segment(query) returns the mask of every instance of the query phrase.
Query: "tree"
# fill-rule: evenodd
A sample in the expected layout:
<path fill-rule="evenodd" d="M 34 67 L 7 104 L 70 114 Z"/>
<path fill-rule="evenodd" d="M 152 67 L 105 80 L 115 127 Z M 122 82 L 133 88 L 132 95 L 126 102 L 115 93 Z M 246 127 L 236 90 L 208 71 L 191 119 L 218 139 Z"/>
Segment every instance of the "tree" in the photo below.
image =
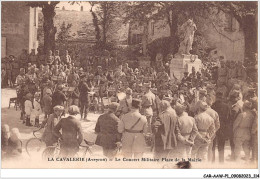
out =
<path fill-rule="evenodd" d="M 108 41 L 109 43 L 108 37 L 111 32 L 112 27 L 116 24 L 114 24 L 119 18 L 120 20 L 120 14 L 122 11 L 122 2 L 104 1 L 100 1 L 92 2 L 94 1 L 90 2 L 89 2 L 91 6 L 91 10 L 90 11 L 92 14 L 93 19 L 93 23 L 95 30 L 96 34 L 97 46 L 101 49 L 107 49 L 108 47 Z"/>
<path fill-rule="evenodd" d="M 55 35 L 57 31 L 56 27 L 54 25 L 53 19 L 55 15 L 55 11 L 56 5 L 61 1 L 36 1 L 38 2 L 31 1 L 33 2 L 28 2 L 28 6 L 33 7 L 38 7 L 42 8 L 43 18 L 44 19 L 43 22 L 44 40 L 44 52 L 47 54 L 49 50 L 54 50 L 55 48 Z"/>
<path fill-rule="evenodd" d="M 255 57 L 254 56 L 256 52 L 257 54 L 257 31 L 258 33 L 257 25 L 258 27 L 257 18 L 257 12 L 258 6 L 257 1 L 237 1 L 239 2 L 231 1 L 218 1 L 220 2 L 215 2 L 212 4 L 220 10 L 233 16 L 238 22 L 240 26 L 244 33 L 245 41 L 245 56 L 249 58 L 250 59 L 254 59 Z"/>
<path fill-rule="evenodd" d="M 64 21 L 63 21 L 62 25 L 60 27 L 60 31 L 57 36 L 57 42 L 62 43 L 67 43 L 68 39 L 71 37 L 70 32 L 72 25 L 71 23 L 67 24 L 67 27 L 66 25 Z"/>

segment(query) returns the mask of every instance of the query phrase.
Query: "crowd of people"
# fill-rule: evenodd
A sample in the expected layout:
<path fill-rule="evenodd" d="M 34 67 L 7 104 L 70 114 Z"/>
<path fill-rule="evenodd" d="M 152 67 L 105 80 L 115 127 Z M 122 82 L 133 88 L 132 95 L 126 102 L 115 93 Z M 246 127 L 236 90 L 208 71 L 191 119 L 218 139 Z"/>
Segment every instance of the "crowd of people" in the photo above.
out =
<path fill-rule="evenodd" d="M 125 158 L 142 158 L 148 147 L 152 150 L 155 158 L 163 159 L 168 157 L 187 158 L 198 158 L 204 161 L 215 161 L 215 148 L 217 147 L 219 154 L 219 162 L 225 162 L 225 148 L 228 140 L 231 148 L 230 160 L 240 160 L 243 148 L 245 161 L 257 160 L 257 134 L 258 130 L 257 111 L 257 83 L 249 78 L 246 69 L 241 62 L 234 62 L 221 60 L 219 64 L 210 62 L 204 62 L 200 72 L 192 68 L 192 72 L 184 72 L 182 80 L 169 78 L 169 63 L 165 63 L 161 58 L 156 60 L 153 66 L 141 67 L 133 69 L 126 62 L 122 63 L 115 58 L 105 57 L 90 57 L 83 62 L 78 64 L 72 59 L 67 50 L 64 56 L 59 56 L 59 50 L 53 55 L 51 50 L 45 57 L 40 51 L 36 56 L 34 50 L 29 56 L 25 50 L 17 59 L 13 56 L 2 61 L 2 85 L 17 86 L 17 97 L 21 110 L 21 119 L 26 126 L 46 127 L 43 138 L 47 146 L 53 145 L 58 139 L 62 137 L 61 154 L 65 156 L 73 156 L 78 152 L 79 146 L 83 139 L 82 130 L 80 120 L 88 121 L 87 115 L 89 111 L 100 112 L 95 129 L 97 136 L 96 145 L 103 146 L 103 155 L 113 159 L 117 154 L 118 145 L 122 145 L 122 152 Z M 43 112 L 45 116 L 44 122 L 40 123 L 39 117 Z M 76 114 L 80 114 L 81 118 L 77 119 Z M 64 116 L 68 111 L 69 117 Z"/>

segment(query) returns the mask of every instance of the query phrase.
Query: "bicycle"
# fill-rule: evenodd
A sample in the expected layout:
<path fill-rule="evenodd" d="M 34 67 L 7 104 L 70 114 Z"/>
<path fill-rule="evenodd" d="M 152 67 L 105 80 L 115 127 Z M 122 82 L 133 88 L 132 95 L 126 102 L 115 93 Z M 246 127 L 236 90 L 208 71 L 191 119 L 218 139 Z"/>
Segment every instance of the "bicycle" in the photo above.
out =
<path fill-rule="evenodd" d="M 41 149 L 45 148 L 45 146 L 46 146 L 44 141 L 41 138 L 37 137 L 35 133 L 41 130 L 42 128 L 39 129 L 34 131 L 33 132 L 34 138 L 30 138 L 26 143 L 25 147 L 27 154 L 31 157 L 35 152 L 38 153 L 42 150 Z"/>

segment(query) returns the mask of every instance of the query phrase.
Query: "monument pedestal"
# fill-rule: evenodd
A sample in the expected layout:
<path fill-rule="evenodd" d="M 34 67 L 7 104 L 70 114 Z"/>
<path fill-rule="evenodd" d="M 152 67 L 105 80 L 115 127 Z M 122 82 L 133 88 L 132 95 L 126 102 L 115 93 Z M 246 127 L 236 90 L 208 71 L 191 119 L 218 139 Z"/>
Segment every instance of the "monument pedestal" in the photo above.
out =
<path fill-rule="evenodd" d="M 202 63 L 200 59 L 199 60 L 197 55 L 191 55 L 183 54 L 181 55 L 177 55 L 171 60 L 170 67 L 170 76 L 173 81 L 174 79 L 173 75 L 174 76 L 179 80 L 181 80 L 183 77 L 185 72 L 191 73 L 192 71 L 192 67 L 194 67 L 196 72 L 198 71 L 201 72 Z"/>

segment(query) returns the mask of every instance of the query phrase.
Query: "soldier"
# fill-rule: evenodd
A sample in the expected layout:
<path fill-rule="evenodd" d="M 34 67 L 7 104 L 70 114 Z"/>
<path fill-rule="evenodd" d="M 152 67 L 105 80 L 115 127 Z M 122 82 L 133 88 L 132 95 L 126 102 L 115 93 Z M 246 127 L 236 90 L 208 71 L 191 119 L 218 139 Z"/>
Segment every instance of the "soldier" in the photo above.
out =
<path fill-rule="evenodd" d="M 83 140 L 83 133 L 81 124 L 77 118 L 76 119 L 76 115 L 80 113 L 78 107 L 74 105 L 73 105 L 68 108 L 69 116 L 66 118 L 62 118 L 54 128 L 54 133 L 57 137 L 61 138 L 60 155 L 62 157 L 74 157 L 79 150 L 79 146 Z M 62 129 L 62 133 L 58 132 Z"/>
<path fill-rule="evenodd" d="M 234 147 L 235 160 L 238 160 L 240 156 L 241 149 L 243 148 L 245 155 L 245 160 L 248 161 L 249 161 L 250 156 L 251 140 L 251 133 L 252 127 L 254 120 L 255 117 L 251 110 L 252 108 L 252 103 L 248 101 L 245 101 L 243 107 L 243 112 L 239 114 L 238 115 L 234 122 L 233 126 L 234 138 L 234 143 L 235 149 Z"/>
<path fill-rule="evenodd" d="M 216 133 L 216 136 L 213 141 L 212 152 L 212 160 L 214 163 L 215 159 L 215 149 L 216 145 L 218 146 L 219 160 L 220 164 L 224 162 L 224 154 L 225 142 L 228 138 L 229 128 L 230 122 L 228 118 L 229 108 L 229 107 L 226 103 L 224 98 L 224 94 L 220 91 L 216 93 L 216 102 L 212 105 L 212 109 L 216 111 L 219 116 L 219 121 L 220 125 L 219 129 Z"/>
<path fill-rule="evenodd" d="M 167 157 L 170 153 L 172 157 L 174 148 L 177 146 L 177 139 L 175 133 L 176 124 L 177 120 L 177 116 L 175 111 L 171 106 L 169 101 L 163 100 L 162 99 L 161 105 L 162 111 L 159 115 L 159 120 L 156 121 L 154 125 L 155 125 L 155 158 L 160 158 Z"/>
<path fill-rule="evenodd" d="M 55 53 L 54 60 L 52 64 L 56 65 L 60 65 L 61 63 L 61 59 L 59 54 L 59 50 L 56 50 Z"/>
<path fill-rule="evenodd" d="M 118 132 L 123 134 L 122 139 L 122 152 L 125 158 L 131 158 L 133 157 L 136 158 L 140 158 L 142 157 L 146 147 L 145 139 L 145 135 L 147 132 L 147 120 L 145 116 L 141 115 L 139 111 L 141 107 L 141 101 L 137 99 L 133 99 L 132 102 L 132 108 L 130 112 L 122 116 L 121 120 L 118 127 Z"/>
<path fill-rule="evenodd" d="M 213 148 L 213 140 L 215 139 L 216 133 L 219 130 L 220 126 L 219 116 L 217 112 L 213 109 L 211 107 L 213 103 L 211 98 L 207 98 L 206 100 L 208 107 L 206 111 L 206 113 L 214 119 L 215 130 L 215 134 L 213 136 L 211 141 L 209 145 L 208 152 L 208 161 L 213 161 L 213 156 L 212 152 Z"/>
<path fill-rule="evenodd" d="M 72 63 L 72 61 L 70 56 L 68 50 L 65 51 L 66 54 L 65 55 L 64 64 L 67 64 L 68 65 Z"/>
<path fill-rule="evenodd" d="M 5 66 L 6 70 L 7 83 L 9 87 L 12 87 L 13 86 L 12 81 L 12 63 L 11 59 L 7 58 L 6 59 L 5 64 L 6 62 Z"/>
<path fill-rule="evenodd" d="M 117 152 L 117 144 L 122 141 L 121 140 L 121 135 L 118 131 L 118 125 L 120 120 L 115 114 L 120 104 L 113 102 L 108 106 L 108 112 L 100 116 L 99 117 L 96 124 L 95 131 L 97 134 L 97 138 L 95 144 L 103 147 L 103 155 L 111 159 L 113 159 L 115 156 Z"/>
<path fill-rule="evenodd" d="M 82 119 L 87 120 L 87 116 L 89 105 L 89 97 L 88 93 L 90 92 L 90 88 L 91 88 L 87 82 L 86 79 L 87 81 L 86 75 L 82 75 L 81 78 L 82 79 L 78 87 L 79 89 L 80 94 L 79 96 L 80 102 L 79 100 L 80 104 L 80 108 L 81 107 L 80 111 L 81 117 Z M 83 114 L 84 112 L 84 116 L 83 118 Z"/>
<path fill-rule="evenodd" d="M 148 123 L 148 131 L 151 132 L 151 125 L 153 113 L 154 104 L 155 100 L 155 95 L 151 92 L 150 88 L 151 90 L 151 84 L 149 83 L 145 83 L 144 86 L 144 93 L 145 93 L 142 98 L 142 104 L 141 102 L 142 110 L 143 114 L 146 116 Z"/>
<path fill-rule="evenodd" d="M 196 125 L 198 129 L 198 134 L 195 139 L 193 149 L 192 147 L 191 157 L 194 158 L 196 157 L 202 159 L 200 160 L 205 161 L 207 154 L 209 145 L 215 132 L 215 130 L 214 119 L 206 113 L 206 111 L 208 107 L 206 102 L 199 101 L 198 104 L 199 108 L 198 110 L 198 114 L 194 117 Z"/>
<path fill-rule="evenodd" d="M 179 104 L 178 103 L 175 107 L 175 110 L 178 117 L 176 127 L 176 135 L 178 143 L 176 150 L 176 153 L 177 157 L 181 158 L 185 158 L 185 157 L 189 158 L 191 155 L 191 151 L 192 147 L 194 144 L 194 139 L 196 138 L 198 131 L 195 121 L 195 119 L 189 116 L 188 115 L 184 110 L 185 107 L 183 105 Z"/>
<path fill-rule="evenodd" d="M 19 74 L 19 68 L 20 70 L 19 65 L 19 63 L 17 59 L 12 55 L 9 56 L 9 57 L 11 61 L 12 70 L 11 74 L 12 80 L 12 84 L 15 84 L 16 80 L 16 78 Z"/>
<path fill-rule="evenodd" d="M 119 106 L 117 114 L 119 115 L 117 116 L 123 115 L 129 112 L 130 112 L 132 103 L 132 89 L 128 88 L 126 90 L 126 97 L 122 100 L 119 102 Z"/>
<path fill-rule="evenodd" d="M 242 112 L 242 108 L 240 103 L 239 102 L 240 98 L 239 95 L 239 91 L 237 91 L 235 90 L 234 92 L 230 94 L 229 103 L 229 109 L 228 118 L 230 122 L 229 127 L 229 136 L 228 134 L 231 149 L 231 153 L 230 160 L 234 160 L 235 159 L 234 146 L 234 140 L 233 125 L 238 115 Z"/>
<path fill-rule="evenodd" d="M 41 127 L 42 128 L 46 127 L 45 128 L 45 129 L 42 136 L 42 140 L 45 142 L 46 146 L 51 146 L 58 141 L 57 135 L 56 137 L 54 134 L 54 127 L 57 125 L 61 118 L 61 116 L 64 110 L 64 107 L 59 105 L 55 106 L 53 109 L 53 114 L 51 114 L 42 122 Z"/>

